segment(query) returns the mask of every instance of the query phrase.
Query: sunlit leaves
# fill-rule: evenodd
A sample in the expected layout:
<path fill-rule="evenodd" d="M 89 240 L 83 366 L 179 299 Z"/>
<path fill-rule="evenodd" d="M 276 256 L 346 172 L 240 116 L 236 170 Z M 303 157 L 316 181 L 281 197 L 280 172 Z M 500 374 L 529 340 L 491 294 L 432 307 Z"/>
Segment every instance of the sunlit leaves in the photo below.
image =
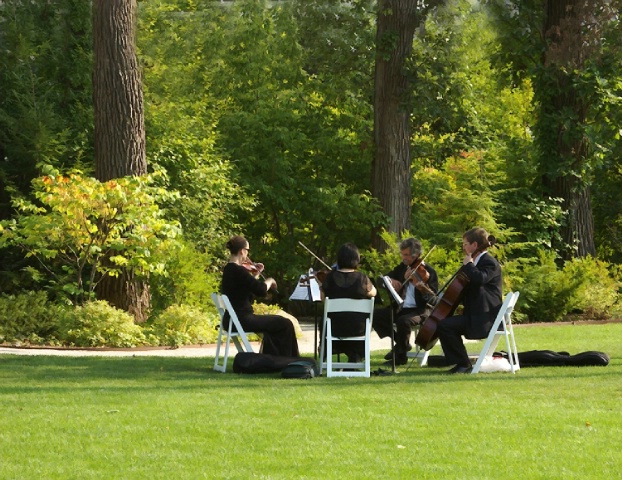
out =
<path fill-rule="evenodd" d="M 57 266 L 66 274 L 63 288 L 78 304 L 93 292 L 97 283 L 106 275 L 117 276 L 123 268 L 135 268 L 139 274 L 156 270 L 163 271 L 161 264 L 151 262 L 152 254 L 165 239 L 173 239 L 181 232 L 176 222 L 166 221 L 158 203 L 176 198 L 176 193 L 152 186 L 154 178 L 162 175 L 158 173 L 145 177 L 126 177 L 102 183 L 91 177 L 87 177 L 78 172 L 63 174 L 49 168 L 44 176 L 37 178 L 33 181 L 33 189 L 40 206 L 22 199 L 14 201 L 14 206 L 20 213 L 14 221 L 4 223 L 0 245 L 14 245 L 22 248 L 27 256 L 33 256 L 38 259 L 50 275 L 58 279 Z"/>

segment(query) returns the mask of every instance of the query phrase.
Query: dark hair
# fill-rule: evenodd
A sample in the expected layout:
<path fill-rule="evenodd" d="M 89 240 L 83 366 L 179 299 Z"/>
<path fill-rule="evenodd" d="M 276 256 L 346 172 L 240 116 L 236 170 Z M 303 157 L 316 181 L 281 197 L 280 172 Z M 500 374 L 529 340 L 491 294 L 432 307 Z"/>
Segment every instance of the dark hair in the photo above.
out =
<path fill-rule="evenodd" d="M 409 249 L 412 255 L 416 256 L 420 256 L 423 252 L 423 248 L 422 243 L 418 240 L 414 238 L 407 238 L 401 242 L 399 247 L 401 251 L 402 250 Z"/>
<path fill-rule="evenodd" d="M 471 243 L 477 242 L 479 248 L 485 249 L 489 248 L 496 242 L 496 238 L 493 236 L 488 234 L 486 230 L 480 227 L 475 227 L 463 233 L 463 238 L 464 238 Z"/>
<path fill-rule="evenodd" d="M 233 237 L 227 242 L 226 247 L 233 255 L 238 254 L 242 249 L 247 248 L 248 243 L 246 239 L 242 236 L 237 235 Z"/>
<path fill-rule="evenodd" d="M 338 251 L 337 256 L 337 262 L 339 268 L 349 268 L 356 269 L 360 262 L 360 254 L 358 248 L 354 243 L 348 242 L 341 246 Z"/>

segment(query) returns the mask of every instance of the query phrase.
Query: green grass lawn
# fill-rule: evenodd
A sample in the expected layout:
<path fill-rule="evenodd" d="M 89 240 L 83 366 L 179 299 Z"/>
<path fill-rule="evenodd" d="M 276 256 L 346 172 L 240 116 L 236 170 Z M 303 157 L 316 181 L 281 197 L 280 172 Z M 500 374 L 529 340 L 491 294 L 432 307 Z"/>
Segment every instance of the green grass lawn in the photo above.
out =
<path fill-rule="evenodd" d="M 0 479 L 181 478 L 359 479 L 363 478 L 506 479 L 622 479 L 622 323 L 599 325 L 534 326 L 514 329 L 519 351 L 545 349 L 575 353 L 594 349 L 608 353 L 612 360 L 607 367 L 568 367 L 524 368 L 515 375 L 504 373 L 452 376 L 443 374 L 447 368 L 414 367 L 392 376 L 343 379 L 282 380 L 278 375 L 239 375 L 212 372 L 213 359 L 148 357 L 50 357 L 0 356 Z M 383 352 L 376 352 L 371 369 L 381 366 Z"/>

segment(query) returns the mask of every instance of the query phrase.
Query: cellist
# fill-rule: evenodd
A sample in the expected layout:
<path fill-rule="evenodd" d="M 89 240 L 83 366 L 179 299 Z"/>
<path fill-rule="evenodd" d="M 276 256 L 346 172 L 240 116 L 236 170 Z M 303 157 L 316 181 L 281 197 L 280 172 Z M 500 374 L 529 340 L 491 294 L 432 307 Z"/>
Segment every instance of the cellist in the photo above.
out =
<path fill-rule="evenodd" d="M 495 239 L 482 228 L 477 227 L 469 230 L 463 234 L 462 246 L 464 252 L 463 265 L 460 270 L 465 273 L 469 281 L 464 288 L 461 302 L 464 308 L 460 315 L 448 317 L 438 323 L 437 332 L 447 363 L 456 365 L 447 373 L 471 373 L 472 366 L 462 339 L 462 335 L 468 339 L 481 339 L 486 338 L 502 304 L 502 275 L 501 268 L 497 260 L 488 252 L 488 248 L 494 243 Z"/>

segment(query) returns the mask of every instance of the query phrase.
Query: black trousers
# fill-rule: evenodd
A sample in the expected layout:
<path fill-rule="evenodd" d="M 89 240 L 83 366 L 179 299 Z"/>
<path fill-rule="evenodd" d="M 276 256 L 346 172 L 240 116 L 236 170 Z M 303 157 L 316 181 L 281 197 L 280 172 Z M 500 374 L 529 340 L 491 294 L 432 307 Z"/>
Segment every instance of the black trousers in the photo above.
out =
<path fill-rule="evenodd" d="M 454 365 L 469 366 L 471 365 L 466 348 L 461 337 L 466 334 L 466 328 L 467 322 L 464 316 L 460 315 L 446 318 L 437 324 L 437 333 L 448 365 Z"/>
<path fill-rule="evenodd" d="M 425 308 L 405 308 L 394 315 L 395 331 L 395 356 L 404 355 L 412 348 L 410 340 L 413 329 L 425 319 Z M 373 328 L 381 339 L 391 335 L 391 311 L 392 307 L 382 308 L 374 311 Z"/>
<path fill-rule="evenodd" d="M 280 315 L 246 315 L 238 318 L 243 329 L 248 332 L 261 333 L 263 337 L 262 348 L 262 353 L 282 356 L 295 357 L 299 356 L 299 350 L 294 326 L 290 320 Z"/>

